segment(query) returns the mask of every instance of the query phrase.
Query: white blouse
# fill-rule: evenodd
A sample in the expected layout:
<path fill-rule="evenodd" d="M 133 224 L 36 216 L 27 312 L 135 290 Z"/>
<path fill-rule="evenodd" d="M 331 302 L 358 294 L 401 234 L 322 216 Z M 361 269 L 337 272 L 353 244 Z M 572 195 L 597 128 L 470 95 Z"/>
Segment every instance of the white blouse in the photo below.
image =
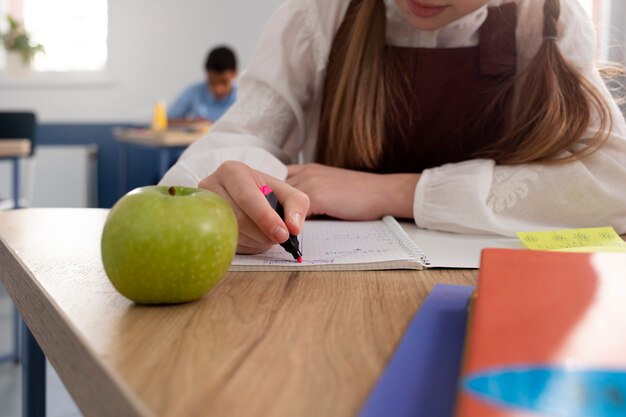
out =
<path fill-rule="evenodd" d="M 620 233 L 626 233 L 626 123 L 594 66 L 596 40 L 593 25 L 577 0 L 561 0 L 561 13 L 558 44 L 562 52 L 610 101 L 613 114 L 613 131 L 610 140 L 596 153 L 579 161 L 558 165 L 528 164 L 498 167 L 493 160 L 479 159 L 444 165 L 423 171 L 416 187 L 414 198 L 414 219 L 418 227 L 462 233 L 492 233 L 512 236 L 516 231 L 611 225 Z M 284 179 L 287 173 L 285 164 L 312 161 L 315 149 L 326 65 L 334 35 L 342 22 L 350 0 L 289 0 L 276 11 L 266 28 L 248 68 L 241 76 L 237 101 L 204 138 L 191 145 L 162 179 L 161 184 L 195 186 L 226 160 L 237 160 L 265 173 Z M 406 22 L 394 0 L 385 0 L 388 20 L 387 44 L 399 46 L 441 48 L 477 46 L 479 30 L 487 15 L 487 6 L 437 31 L 419 31 Z M 518 69 L 522 70 L 536 53 L 542 41 L 543 0 L 514 0 L 518 5 L 517 47 L 518 51 Z M 490 7 L 512 0 L 489 0 Z"/>

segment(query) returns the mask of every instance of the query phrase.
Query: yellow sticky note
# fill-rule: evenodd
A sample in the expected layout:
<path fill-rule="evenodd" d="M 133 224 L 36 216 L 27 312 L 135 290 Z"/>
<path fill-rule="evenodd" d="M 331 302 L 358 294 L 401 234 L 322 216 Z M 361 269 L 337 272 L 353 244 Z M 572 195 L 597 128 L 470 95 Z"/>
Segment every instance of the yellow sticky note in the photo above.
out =
<path fill-rule="evenodd" d="M 612 227 L 599 227 L 597 228 L 573 229 L 533 232 L 518 232 L 517 235 L 525 246 L 532 250 L 559 250 L 577 248 L 609 247 L 626 248 L 626 244 Z"/>

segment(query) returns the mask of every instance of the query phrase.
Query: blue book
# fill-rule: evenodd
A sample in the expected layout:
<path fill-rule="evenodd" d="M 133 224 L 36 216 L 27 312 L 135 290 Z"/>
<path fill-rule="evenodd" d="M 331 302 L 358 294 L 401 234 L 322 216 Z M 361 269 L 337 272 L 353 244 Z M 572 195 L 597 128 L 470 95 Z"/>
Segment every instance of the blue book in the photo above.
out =
<path fill-rule="evenodd" d="M 359 417 L 380 417 L 384 416 L 405 417 L 452 417 L 460 372 L 468 312 L 468 304 L 475 287 L 454 285 L 436 285 L 409 325 L 400 344 L 362 409 Z"/>

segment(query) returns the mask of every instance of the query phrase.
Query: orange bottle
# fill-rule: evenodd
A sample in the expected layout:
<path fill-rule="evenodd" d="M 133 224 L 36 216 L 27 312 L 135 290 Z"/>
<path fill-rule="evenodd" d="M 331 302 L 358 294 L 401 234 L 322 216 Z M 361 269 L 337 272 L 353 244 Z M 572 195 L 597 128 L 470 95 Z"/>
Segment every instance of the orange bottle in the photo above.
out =
<path fill-rule="evenodd" d="M 156 104 L 153 111 L 152 130 L 159 131 L 167 129 L 167 113 L 166 104 L 165 100 L 159 100 Z"/>

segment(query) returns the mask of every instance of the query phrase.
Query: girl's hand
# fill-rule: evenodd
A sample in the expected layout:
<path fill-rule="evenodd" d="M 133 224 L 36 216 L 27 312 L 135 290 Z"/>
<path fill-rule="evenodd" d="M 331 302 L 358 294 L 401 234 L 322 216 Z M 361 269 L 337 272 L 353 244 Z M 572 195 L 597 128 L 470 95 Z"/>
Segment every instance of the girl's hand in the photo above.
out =
<path fill-rule="evenodd" d="M 318 164 L 305 164 L 303 165 L 289 165 L 287 183 L 308 195 L 310 199 L 309 215 L 324 215 L 347 220 L 369 220 L 378 219 L 385 215 L 407 218 L 413 218 L 413 204 L 415 188 L 420 174 L 375 174 L 336 168 Z"/>
<path fill-rule="evenodd" d="M 297 235 L 301 232 L 303 222 L 309 208 L 309 200 L 306 195 L 287 184 L 275 178 L 255 170 L 242 163 L 233 161 L 226 161 L 213 174 L 205 178 L 199 183 L 198 187 L 214 192 L 226 200 L 232 207 L 237 219 L 239 228 L 237 253 L 257 253 L 265 251 L 275 244 L 285 242 L 290 234 Z M 263 185 L 269 185 L 284 208 L 285 220 L 281 219 L 271 207 L 259 188 Z"/>

